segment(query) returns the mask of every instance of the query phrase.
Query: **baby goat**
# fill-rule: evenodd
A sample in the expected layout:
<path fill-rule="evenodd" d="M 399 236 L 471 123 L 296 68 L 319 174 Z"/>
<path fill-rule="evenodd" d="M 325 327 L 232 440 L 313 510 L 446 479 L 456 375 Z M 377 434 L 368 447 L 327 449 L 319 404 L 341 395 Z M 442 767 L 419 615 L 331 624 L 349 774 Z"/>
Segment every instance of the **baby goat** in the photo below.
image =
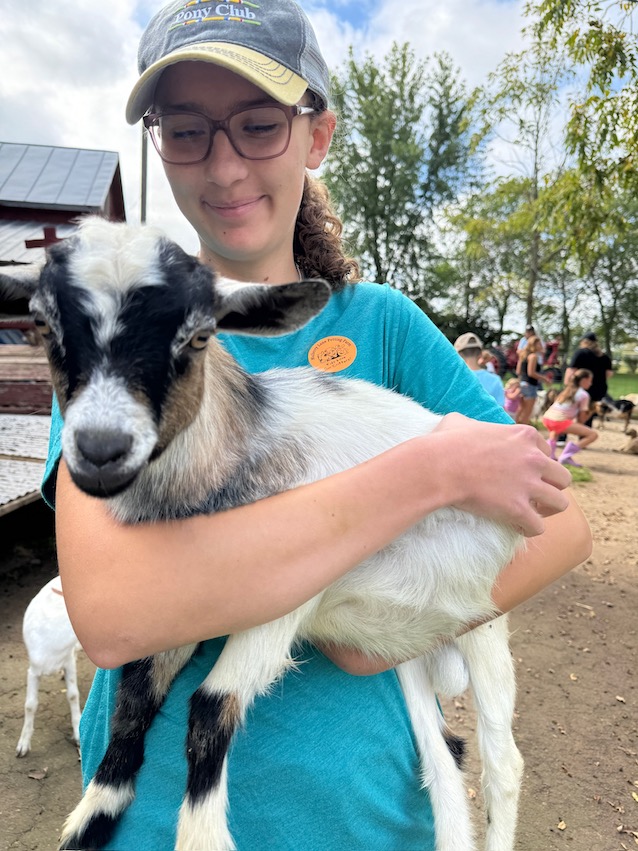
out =
<path fill-rule="evenodd" d="M 362 381 L 331 377 L 308 368 L 247 374 L 214 337 L 216 331 L 268 335 L 283 334 L 301 327 L 324 307 L 331 293 L 326 283 L 316 280 L 274 286 L 225 282 L 154 231 L 88 220 L 74 237 L 50 249 L 46 265 L 30 286 L 31 308 L 46 345 L 56 391 L 64 415 L 63 454 L 76 485 L 88 493 L 105 498 L 113 515 L 124 524 L 222 511 L 339 472 L 412 437 L 430 432 L 441 419 L 403 396 Z M 511 733 L 515 685 L 505 617 L 455 638 L 465 625 L 495 615 L 490 593 L 497 576 L 522 543 L 522 537 L 507 527 L 449 507 L 435 512 L 298 609 L 271 623 L 230 636 L 217 663 L 192 698 L 187 741 L 188 784 L 179 819 L 176 847 L 181 850 L 235 848 L 227 824 L 226 758 L 230 742 L 255 696 L 265 693 L 289 667 L 295 642 L 339 643 L 390 659 L 414 658 L 397 668 L 422 760 L 422 781 L 430 790 L 439 851 L 474 849 L 468 806 L 461 775 L 445 742 L 449 735 L 437 705 L 433 684 L 444 690 L 460 669 L 468 673 L 476 702 L 488 819 L 487 849 L 507 851 L 513 847 L 522 762 Z M 82 799 L 65 824 L 62 849 L 106 847 L 115 822 L 134 797 L 135 765 L 142 761 L 144 726 L 152 721 L 172 681 L 196 649 L 193 644 L 125 666 L 107 754 Z"/>
<path fill-rule="evenodd" d="M 79 745 L 80 698 L 77 684 L 76 653 L 80 646 L 70 622 L 62 594 L 60 578 L 56 576 L 45 585 L 30 601 L 23 619 L 23 638 L 29 660 L 25 706 L 24 723 L 16 750 L 16 756 L 23 757 L 29 753 L 34 726 L 34 718 L 38 705 L 38 691 L 41 676 L 56 674 L 63 670 L 66 688 L 66 696 L 69 703 L 74 741 Z"/>

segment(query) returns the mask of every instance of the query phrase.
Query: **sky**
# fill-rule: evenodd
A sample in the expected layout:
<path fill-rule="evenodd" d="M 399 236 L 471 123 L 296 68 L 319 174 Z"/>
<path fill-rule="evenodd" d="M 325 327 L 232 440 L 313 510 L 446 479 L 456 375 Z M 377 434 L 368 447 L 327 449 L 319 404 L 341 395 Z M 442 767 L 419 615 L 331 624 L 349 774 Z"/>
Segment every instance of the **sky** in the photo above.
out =
<path fill-rule="evenodd" d="M 0 141 L 117 151 L 120 161 L 128 221 L 140 221 L 141 127 L 126 124 L 123 111 L 130 91 L 137 78 L 136 59 L 138 40 L 148 19 L 163 5 L 163 0 L 108 0 L 102 3 L 89 3 L 85 0 L 0 0 Z M 449 53 L 470 87 L 482 83 L 506 53 L 522 47 L 522 0 L 325 0 L 300 0 L 314 27 L 328 66 L 334 72 L 342 65 L 352 45 L 356 57 L 370 56 L 384 58 L 393 42 L 408 42 L 418 58 L 424 60 L 439 50 Z M 158 226 L 190 252 L 197 252 L 196 236 L 180 214 L 169 192 L 155 151 L 149 146 L 147 221 Z"/>

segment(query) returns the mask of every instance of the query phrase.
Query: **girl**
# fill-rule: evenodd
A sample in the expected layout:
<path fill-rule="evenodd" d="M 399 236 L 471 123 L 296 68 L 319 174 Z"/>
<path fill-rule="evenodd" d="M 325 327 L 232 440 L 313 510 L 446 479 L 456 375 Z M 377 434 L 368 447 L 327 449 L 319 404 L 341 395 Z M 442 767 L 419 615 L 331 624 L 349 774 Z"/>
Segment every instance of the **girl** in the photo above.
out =
<path fill-rule="evenodd" d="M 511 378 L 506 382 L 504 390 L 505 398 L 504 409 L 514 420 L 521 406 L 522 392 L 521 394 L 520 380 L 517 378 Z"/>
<path fill-rule="evenodd" d="M 551 379 L 540 372 L 539 354 L 542 350 L 541 340 L 536 336 L 530 336 L 528 340 L 526 346 L 521 350 L 517 367 L 517 374 L 520 380 L 521 404 L 515 421 L 520 424 L 526 424 L 530 422 L 531 415 L 541 382 L 551 383 Z"/>
<path fill-rule="evenodd" d="M 558 435 L 564 433 L 577 435 L 581 438 L 579 443 L 568 441 L 559 459 L 560 463 L 579 467 L 583 466 L 573 460 L 573 455 L 590 445 L 598 438 L 598 433 L 584 423 L 588 420 L 591 403 L 591 398 L 588 391 L 593 381 L 593 373 L 586 369 L 579 369 L 571 375 L 565 387 L 544 415 L 542 421 L 549 432 L 548 443 L 550 447 L 551 457 L 555 459 L 555 454 Z"/>
<path fill-rule="evenodd" d="M 54 420 L 44 493 L 56 503 L 58 555 L 68 609 L 83 647 L 99 668 L 82 717 L 82 773 L 90 780 L 105 751 L 121 664 L 190 642 L 202 642 L 194 657 L 180 674 L 149 731 L 134 801 L 119 825 L 112 848 L 155 851 L 174 847 L 176 819 L 186 779 L 184 745 L 189 697 L 217 659 L 226 635 L 272 620 L 301 604 L 431 511 L 449 504 L 505 521 L 538 538 L 503 573 L 494 594 L 496 607 L 509 609 L 588 557 L 592 543 L 581 512 L 566 491 L 570 475 L 548 457 L 546 443 L 534 430 L 506 424 L 505 411 L 476 389 L 475 381 L 447 341 L 412 302 L 388 286 L 358 282 L 357 264 L 342 253 L 340 224 L 330 209 L 324 188 L 306 173 L 322 165 L 337 122 L 328 105 L 329 74 L 308 20 L 293 0 L 264 0 L 239 7 L 242 16 L 206 17 L 199 6 L 180 0 L 159 11 L 143 35 L 139 51 L 140 77 L 128 101 L 127 118 L 132 124 L 144 116 L 179 207 L 199 235 L 201 260 L 232 279 L 275 284 L 322 275 L 335 291 L 326 309 L 300 331 L 279 338 L 235 337 L 222 341 L 249 371 L 336 362 L 320 355 L 339 343 L 338 373 L 393 387 L 446 416 L 434 434 L 415 439 L 342 474 L 227 512 L 160 524 L 118 526 L 100 502 L 77 491 L 59 454 L 60 418 Z M 300 647 L 301 671 L 291 671 L 271 694 L 256 700 L 243 732 L 235 738 L 229 762 L 230 826 L 240 851 L 271 848 L 279 851 L 434 850 L 434 833 L 427 794 L 420 787 L 418 762 L 403 698 L 392 665 L 401 660 L 369 659 L 338 647 Z"/>

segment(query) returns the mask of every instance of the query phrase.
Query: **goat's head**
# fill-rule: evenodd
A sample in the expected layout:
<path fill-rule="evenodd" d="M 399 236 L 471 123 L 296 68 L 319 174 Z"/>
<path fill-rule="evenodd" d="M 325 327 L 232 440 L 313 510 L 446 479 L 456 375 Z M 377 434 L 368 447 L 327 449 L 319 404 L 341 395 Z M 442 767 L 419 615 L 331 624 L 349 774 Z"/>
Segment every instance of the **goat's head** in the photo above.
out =
<path fill-rule="evenodd" d="M 0 293 L 29 296 L 30 308 L 48 355 L 55 390 L 65 421 L 62 438 L 63 454 L 75 483 L 89 494 L 109 497 L 125 489 L 149 460 L 158 457 L 178 432 L 187 427 L 197 413 L 204 389 L 204 360 L 209 341 L 216 331 L 268 335 L 285 334 L 302 326 L 325 306 L 331 293 L 325 281 L 313 280 L 279 286 L 236 284 L 220 278 L 152 228 L 134 228 L 88 217 L 73 237 L 50 248 L 44 266 L 0 273 Z"/>

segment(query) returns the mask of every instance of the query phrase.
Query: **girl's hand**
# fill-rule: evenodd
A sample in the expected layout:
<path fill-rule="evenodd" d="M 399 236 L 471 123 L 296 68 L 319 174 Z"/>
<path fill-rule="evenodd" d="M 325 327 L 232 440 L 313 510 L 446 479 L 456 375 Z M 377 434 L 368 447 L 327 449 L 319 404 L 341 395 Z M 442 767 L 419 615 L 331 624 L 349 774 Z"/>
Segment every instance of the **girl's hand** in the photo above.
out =
<path fill-rule="evenodd" d="M 571 482 L 571 474 L 548 457 L 549 449 L 546 442 L 533 427 L 484 423 L 469 419 L 459 414 L 451 414 L 444 417 L 433 433 L 446 438 L 445 463 L 446 485 L 450 485 L 459 495 L 453 504 L 458 508 L 516 526 L 527 536 L 541 535 L 544 531 L 543 518 L 563 512 L 570 504 L 569 496 L 563 492 Z M 404 660 L 390 660 L 365 654 L 350 648 L 333 645 L 322 645 L 320 649 L 337 666 L 351 675 L 367 676 L 384 672 Z M 507 601 L 499 599 L 499 609 L 510 610 Z"/>
<path fill-rule="evenodd" d="M 565 510 L 569 501 L 564 491 L 571 482 L 571 475 L 562 465 L 550 459 L 548 444 L 533 427 L 525 425 L 504 425 L 481 422 L 454 413 L 445 416 L 432 434 L 447 438 L 444 461 L 446 490 L 450 488 L 452 497 L 449 504 L 473 514 L 509 524 L 529 537 L 541 534 L 544 528 L 543 519 Z"/>

